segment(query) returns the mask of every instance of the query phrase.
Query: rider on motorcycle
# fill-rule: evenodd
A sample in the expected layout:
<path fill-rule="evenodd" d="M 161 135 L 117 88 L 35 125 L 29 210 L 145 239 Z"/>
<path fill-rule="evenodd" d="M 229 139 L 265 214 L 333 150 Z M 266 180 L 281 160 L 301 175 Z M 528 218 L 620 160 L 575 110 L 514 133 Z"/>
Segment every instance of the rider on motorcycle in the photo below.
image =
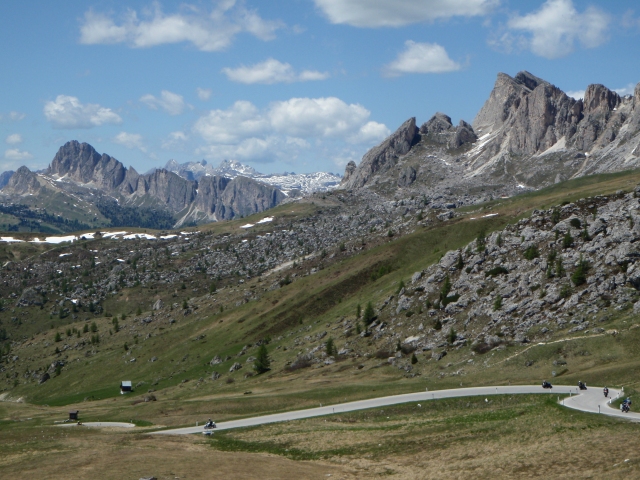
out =
<path fill-rule="evenodd" d="M 607 397 L 608 397 L 609 390 L 605 385 L 603 392 L 604 392 L 604 396 Z"/>

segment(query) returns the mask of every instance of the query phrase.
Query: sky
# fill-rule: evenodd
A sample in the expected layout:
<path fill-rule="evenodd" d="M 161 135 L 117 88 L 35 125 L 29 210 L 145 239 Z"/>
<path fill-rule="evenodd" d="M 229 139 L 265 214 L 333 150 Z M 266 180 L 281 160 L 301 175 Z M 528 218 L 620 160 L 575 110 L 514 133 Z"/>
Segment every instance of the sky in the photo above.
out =
<path fill-rule="evenodd" d="M 116 0 L 91 1 L 3 0 L 0 9 L 0 172 L 26 165 L 32 169 L 47 168 L 60 146 L 72 139 L 88 143 L 142 173 L 174 159 L 179 162 L 237 160 L 265 173 L 328 171 L 342 173 L 347 162 L 356 160 L 413 116 L 420 126 L 438 111 L 448 114 L 455 124 L 462 119 L 471 123 L 490 93 L 499 71 L 512 75 L 525 69 L 578 98 L 589 84 L 600 83 L 623 94 L 631 94 L 640 77 L 640 5 L 634 0 L 193 0 L 180 1 Z"/>

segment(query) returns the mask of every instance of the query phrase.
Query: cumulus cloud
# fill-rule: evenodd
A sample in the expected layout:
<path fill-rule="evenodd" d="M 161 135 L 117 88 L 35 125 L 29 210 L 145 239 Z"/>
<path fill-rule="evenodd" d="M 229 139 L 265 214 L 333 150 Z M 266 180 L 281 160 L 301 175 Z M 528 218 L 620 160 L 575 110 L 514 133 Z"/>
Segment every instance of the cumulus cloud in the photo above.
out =
<path fill-rule="evenodd" d="M 227 110 L 212 110 L 197 121 L 194 126 L 194 132 L 208 144 L 198 148 L 197 153 L 212 158 L 233 158 L 252 161 L 271 161 L 277 158 L 291 160 L 310 150 L 322 151 L 330 157 L 348 145 L 353 145 L 359 149 L 372 146 L 390 134 L 389 130 L 385 125 L 369 120 L 370 112 L 363 106 L 356 104 L 349 104 L 335 97 L 324 98 L 293 98 L 286 101 L 275 102 L 261 110 L 248 101 L 237 101 Z"/>
<path fill-rule="evenodd" d="M 485 15 L 501 2 L 498 0 L 314 0 L 317 8 L 334 24 L 345 24 L 360 27 L 398 27 L 414 23 L 429 22 L 439 19 L 446 19 L 456 16 L 468 17 Z"/>
<path fill-rule="evenodd" d="M 146 104 L 150 108 L 154 110 L 161 108 L 171 115 L 180 115 L 184 110 L 186 105 L 183 96 L 163 89 L 161 92 L 160 99 L 150 94 L 145 95 L 139 99 L 140 101 Z"/>
<path fill-rule="evenodd" d="M 398 76 L 403 74 L 416 73 L 442 73 L 454 71 L 461 69 L 461 65 L 450 58 L 443 47 L 434 43 L 418 43 L 410 40 L 405 43 L 405 50 L 392 62 L 384 67 L 383 72 L 388 76 Z"/>
<path fill-rule="evenodd" d="M 15 145 L 20 144 L 23 140 L 21 135 L 17 133 L 16 134 L 12 134 L 8 136 L 5 140 L 6 143 L 10 145 Z"/>
<path fill-rule="evenodd" d="M 529 49 L 536 55 L 550 59 L 564 57 L 573 51 L 576 43 L 580 43 L 584 48 L 594 48 L 604 43 L 607 38 L 607 31 L 610 21 L 610 16 L 598 8 L 591 6 L 587 7 L 583 13 L 579 13 L 574 6 L 572 0 L 547 0 L 538 11 L 523 16 L 515 15 L 507 23 L 507 28 L 513 31 L 522 31 L 528 34 L 514 39 L 510 34 L 503 35 L 502 40 L 508 43 L 516 43 Z"/>
<path fill-rule="evenodd" d="M 33 158 L 33 155 L 26 151 L 21 151 L 18 149 L 7 149 L 4 155 L 5 159 L 12 161 L 24 161 Z"/>
<path fill-rule="evenodd" d="M 251 66 L 241 66 L 235 69 L 229 68 L 223 68 L 222 71 L 227 77 L 231 81 L 247 84 L 261 83 L 262 84 L 287 83 L 319 80 L 323 80 L 329 77 L 329 73 L 307 70 L 297 73 L 290 64 L 281 62 L 272 58 L 270 58 L 265 61 Z"/>
<path fill-rule="evenodd" d="M 186 133 L 182 131 L 174 131 L 169 134 L 167 138 L 163 141 L 161 145 L 163 149 L 170 149 L 178 147 L 188 140 L 188 137 Z"/>
<path fill-rule="evenodd" d="M 11 111 L 11 112 L 4 114 L 0 113 L 0 122 L 17 122 L 23 120 L 26 116 L 26 114 L 19 112 L 15 111 Z"/>
<path fill-rule="evenodd" d="M 138 149 L 142 151 L 142 152 L 146 152 L 146 148 L 144 147 L 142 135 L 125 132 L 124 131 L 119 133 L 113 138 L 113 142 L 120 145 L 130 149 Z"/>
<path fill-rule="evenodd" d="M 577 90 L 575 91 L 568 91 L 566 92 L 567 96 L 574 98 L 576 100 L 583 99 L 585 94 L 585 90 Z"/>
<path fill-rule="evenodd" d="M 200 100 L 205 101 L 209 100 L 212 94 L 212 90 L 198 87 L 196 90 L 197 95 Z"/>
<path fill-rule="evenodd" d="M 67 129 L 78 128 L 90 128 L 107 124 L 118 124 L 122 123 L 121 117 L 109 108 L 103 107 L 97 104 L 82 104 L 77 97 L 62 95 L 58 95 L 55 101 L 46 101 L 43 111 L 47 120 L 52 123 L 55 128 Z"/>
<path fill-rule="evenodd" d="M 283 26 L 282 22 L 262 19 L 255 10 L 246 9 L 241 3 L 234 0 L 223 0 L 217 2 L 210 12 L 193 5 L 183 4 L 179 12 L 171 14 L 165 14 L 157 3 L 152 8 L 141 12 L 142 19 L 135 10 L 129 10 L 117 23 L 111 16 L 90 10 L 86 12 L 80 28 L 80 43 L 89 45 L 126 43 L 130 46 L 139 48 L 186 42 L 190 43 L 202 51 L 219 51 L 229 46 L 236 35 L 245 32 L 265 41 L 275 38 L 275 32 Z"/>

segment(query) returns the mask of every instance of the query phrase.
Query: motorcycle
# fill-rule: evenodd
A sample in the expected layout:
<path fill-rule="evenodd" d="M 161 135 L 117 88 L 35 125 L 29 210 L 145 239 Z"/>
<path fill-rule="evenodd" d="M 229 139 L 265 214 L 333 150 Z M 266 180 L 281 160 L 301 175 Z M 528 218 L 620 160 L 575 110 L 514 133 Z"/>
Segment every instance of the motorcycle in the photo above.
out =
<path fill-rule="evenodd" d="M 587 390 L 587 387 L 585 383 L 583 382 L 578 382 L 578 386 L 580 390 Z"/>
<path fill-rule="evenodd" d="M 549 389 L 553 388 L 552 387 L 551 383 L 547 381 L 543 381 L 542 384 L 542 388 Z"/>
<path fill-rule="evenodd" d="M 630 407 L 628 403 L 626 401 L 621 404 L 621 410 L 623 413 L 627 413 L 630 411 Z"/>
<path fill-rule="evenodd" d="M 204 425 L 204 429 L 207 430 L 211 430 L 217 428 L 216 423 L 212 421 L 213 422 L 208 422 Z"/>
<path fill-rule="evenodd" d="M 604 397 L 607 398 L 608 398 L 608 396 L 609 390 L 605 388 L 603 392 L 604 393 Z"/>

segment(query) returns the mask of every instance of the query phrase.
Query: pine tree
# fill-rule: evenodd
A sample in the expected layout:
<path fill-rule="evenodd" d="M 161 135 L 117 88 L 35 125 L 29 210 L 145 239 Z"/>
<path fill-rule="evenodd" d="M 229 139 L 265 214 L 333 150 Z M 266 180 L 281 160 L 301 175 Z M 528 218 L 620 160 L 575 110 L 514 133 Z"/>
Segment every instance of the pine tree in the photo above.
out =
<path fill-rule="evenodd" d="M 257 354 L 256 359 L 254 363 L 254 370 L 259 374 L 265 373 L 270 370 L 270 358 L 269 360 L 267 349 L 265 344 L 262 344 L 259 348 Z"/>
<path fill-rule="evenodd" d="M 366 306 L 363 318 L 364 322 L 366 326 L 370 325 L 373 321 L 375 317 L 375 313 L 373 305 L 371 301 L 369 301 Z"/>

